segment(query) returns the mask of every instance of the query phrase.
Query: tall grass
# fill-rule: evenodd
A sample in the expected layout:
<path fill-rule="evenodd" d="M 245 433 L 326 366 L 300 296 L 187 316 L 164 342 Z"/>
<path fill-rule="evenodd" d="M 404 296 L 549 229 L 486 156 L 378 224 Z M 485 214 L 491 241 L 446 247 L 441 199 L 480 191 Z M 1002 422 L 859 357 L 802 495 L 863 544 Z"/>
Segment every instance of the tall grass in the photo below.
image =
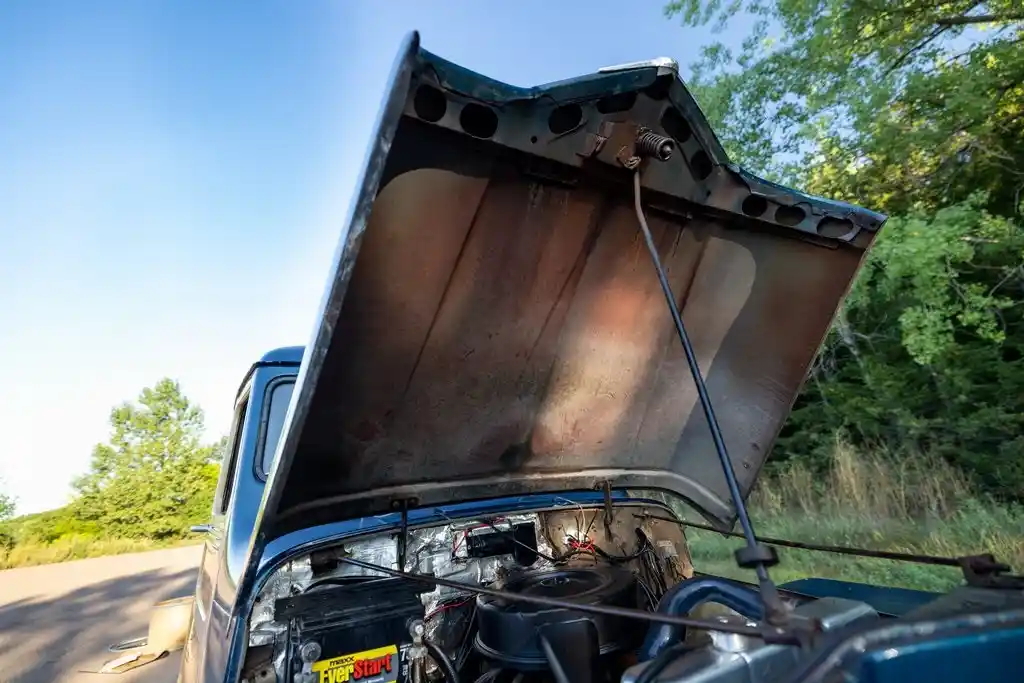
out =
<path fill-rule="evenodd" d="M 801 464 L 792 464 L 765 474 L 748 502 L 758 535 L 801 541 L 951 557 L 988 552 L 1019 570 L 1024 569 L 1024 509 L 986 498 L 957 470 L 940 460 L 923 455 L 904 457 L 882 452 L 859 452 L 838 438 L 826 473 L 817 475 Z M 957 569 L 780 548 L 781 563 L 772 573 L 777 582 L 814 576 L 930 590 L 945 590 L 962 581 Z M 736 569 L 731 553 L 743 542 L 706 531 L 687 531 L 696 570 L 750 580 L 750 574 Z"/>

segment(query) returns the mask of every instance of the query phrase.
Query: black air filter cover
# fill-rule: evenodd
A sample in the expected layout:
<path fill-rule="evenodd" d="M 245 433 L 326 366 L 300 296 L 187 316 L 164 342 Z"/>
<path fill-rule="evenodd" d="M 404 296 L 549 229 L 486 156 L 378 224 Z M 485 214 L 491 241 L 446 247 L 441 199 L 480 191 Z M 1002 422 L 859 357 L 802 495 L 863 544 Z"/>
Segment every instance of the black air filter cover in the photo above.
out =
<path fill-rule="evenodd" d="M 627 618 L 590 614 L 568 609 L 544 607 L 480 595 L 478 599 L 476 648 L 485 656 L 509 668 L 524 670 L 546 669 L 550 665 L 540 636 L 552 626 L 587 620 L 592 623 L 597 636 L 595 655 L 602 655 L 634 645 Z M 510 579 L 503 588 L 506 592 L 557 598 L 581 603 L 631 607 L 636 607 L 636 580 L 629 571 L 613 567 L 570 568 L 528 573 Z M 595 647 L 589 638 L 579 643 L 580 648 Z"/>

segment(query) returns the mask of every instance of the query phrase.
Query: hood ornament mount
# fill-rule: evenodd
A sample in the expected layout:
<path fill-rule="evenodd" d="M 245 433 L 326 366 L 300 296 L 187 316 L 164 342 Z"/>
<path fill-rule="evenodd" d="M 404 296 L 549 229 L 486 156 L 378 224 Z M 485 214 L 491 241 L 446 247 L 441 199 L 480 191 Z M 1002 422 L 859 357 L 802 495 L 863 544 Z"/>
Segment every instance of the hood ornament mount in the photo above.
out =
<path fill-rule="evenodd" d="M 689 367 L 735 509 L 746 545 L 735 552 L 735 558 L 738 566 L 745 569 L 754 569 L 757 576 L 760 595 L 765 607 L 765 619 L 774 626 L 781 626 L 789 622 L 789 614 L 782 602 L 776 586 L 770 577 L 768 568 L 778 563 L 778 555 L 773 547 L 759 543 L 753 528 L 726 445 L 691 342 L 685 328 L 680 312 L 644 214 L 641 199 L 641 176 L 642 162 L 647 159 L 665 162 L 673 155 L 675 144 L 671 138 L 640 128 L 631 149 L 622 148 L 617 155 L 618 161 L 633 174 L 634 203 L 635 213 Z"/>

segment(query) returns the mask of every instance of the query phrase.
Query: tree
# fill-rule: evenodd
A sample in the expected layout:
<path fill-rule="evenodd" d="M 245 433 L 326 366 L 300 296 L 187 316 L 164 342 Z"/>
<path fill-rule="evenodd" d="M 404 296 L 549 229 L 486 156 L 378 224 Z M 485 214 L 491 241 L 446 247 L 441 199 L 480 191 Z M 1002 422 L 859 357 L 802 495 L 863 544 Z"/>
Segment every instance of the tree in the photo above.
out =
<path fill-rule="evenodd" d="M 755 30 L 736 54 L 717 43 L 706 49 L 690 83 L 709 118 L 723 133 L 725 146 L 740 163 L 784 182 L 800 184 L 811 191 L 900 214 L 919 204 L 946 204 L 964 201 L 981 187 L 987 191 L 987 208 L 1003 216 L 1018 210 L 1024 185 L 1024 126 L 1020 124 L 1024 101 L 1024 15 L 1018 0 L 740 0 L 673 0 L 665 12 L 695 26 L 713 22 L 722 27 L 743 11 L 757 18 Z M 771 31 L 784 38 L 769 38 Z"/>
<path fill-rule="evenodd" d="M 779 456 L 813 459 L 830 448 L 835 430 L 904 455 L 925 449 L 942 454 L 1000 494 L 1024 499 L 1024 262 L 1024 228 L 1020 216 L 1024 186 L 1024 16 L 1018 0 L 676 0 L 665 11 L 690 25 L 727 25 L 742 12 L 755 17 L 755 29 L 735 54 L 720 44 L 707 48 L 689 84 L 735 160 L 773 179 L 823 195 L 866 205 L 892 214 L 836 322 L 779 443 Z"/>
<path fill-rule="evenodd" d="M 89 472 L 73 483 L 77 496 L 72 505 L 76 519 L 93 524 L 104 533 L 113 536 L 163 538 L 184 534 L 189 525 L 206 517 L 209 513 L 218 470 L 218 446 L 202 444 L 204 423 L 202 410 L 187 399 L 177 383 L 164 378 L 153 387 L 144 389 L 135 403 L 125 403 L 113 409 L 110 416 L 111 432 L 109 443 L 95 445 Z"/>
<path fill-rule="evenodd" d="M 0 521 L 4 521 L 13 517 L 16 510 L 16 502 L 14 498 L 8 494 L 0 491 Z"/>

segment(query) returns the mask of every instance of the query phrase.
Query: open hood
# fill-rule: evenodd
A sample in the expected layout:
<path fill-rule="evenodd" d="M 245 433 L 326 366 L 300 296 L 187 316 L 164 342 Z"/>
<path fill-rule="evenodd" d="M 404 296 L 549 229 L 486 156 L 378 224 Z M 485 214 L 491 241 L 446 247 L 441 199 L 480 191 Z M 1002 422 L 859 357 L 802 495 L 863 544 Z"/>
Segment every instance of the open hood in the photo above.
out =
<path fill-rule="evenodd" d="M 732 165 L 670 60 L 659 60 L 606 69 L 581 78 L 526 90 L 493 81 L 423 51 L 412 34 L 399 55 L 302 370 L 262 509 L 261 528 L 270 537 L 319 522 L 381 513 L 400 507 L 611 485 L 669 490 L 685 497 L 719 525 L 731 525 L 735 512 L 678 338 L 633 209 L 632 172 L 623 166 L 641 127 L 673 138 L 676 148 L 670 160 L 642 165 L 643 201 L 653 235 L 700 362 L 744 495 L 750 491 L 832 320 L 885 216 L 850 205 L 819 199 L 759 179 Z"/>

